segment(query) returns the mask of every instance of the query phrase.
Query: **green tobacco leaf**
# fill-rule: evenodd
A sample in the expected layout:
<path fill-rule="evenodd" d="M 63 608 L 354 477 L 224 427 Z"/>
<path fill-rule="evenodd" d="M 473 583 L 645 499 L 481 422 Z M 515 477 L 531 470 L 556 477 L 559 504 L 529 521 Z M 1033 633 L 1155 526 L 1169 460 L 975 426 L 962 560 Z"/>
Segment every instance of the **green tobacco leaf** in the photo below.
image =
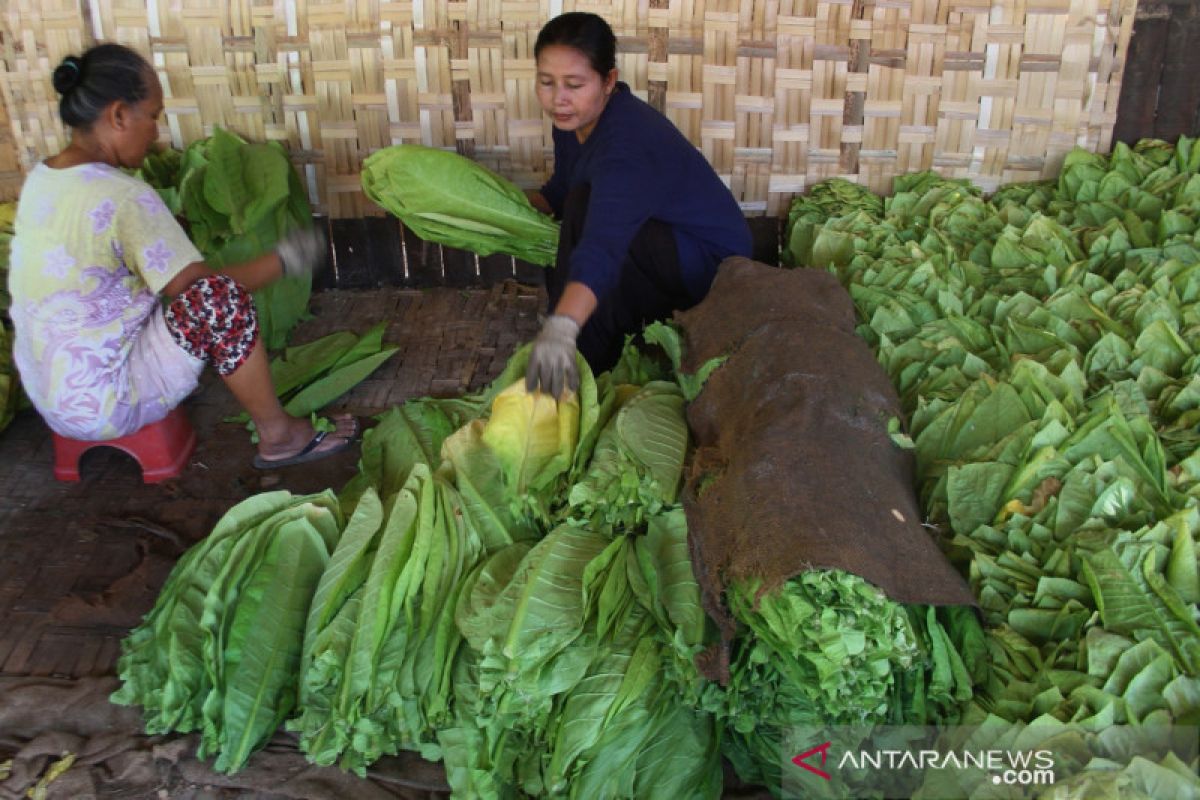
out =
<path fill-rule="evenodd" d="M 572 459 L 569 479 L 574 481 L 583 473 L 590 458 L 601 429 L 608 420 L 612 410 L 613 392 L 602 390 L 585 359 L 577 353 L 576 360 L 580 382 L 577 394 L 579 405 L 578 439 Z"/>
<path fill-rule="evenodd" d="M 489 640 L 503 636 L 504 628 L 510 621 L 517 594 L 505 592 L 533 545 L 529 542 L 517 542 L 498 551 L 486 560 L 478 572 L 471 591 L 460 600 L 456 613 L 457 625 L 471 647 L 478 651 L 487 650 Z"/>
<path fill-rule="evenodd" d="M 289 168 L 287 172 L 288 189 L 287 212 L 290 226 L 304 227 L 313 224 L 313 216 L 305 184 L 296 169 Z M 267 144 L 274 147 L 287 157 L 288 155 L 280 142 L 273 140 Z"/>
<path fill-rule="evenodd" d="M 341 696 L 343 710 L 369 690 L 377 656 L 391 619 L 397 578 L 412 554 L 419 534 L 418 519 L 422 495 L 430 490 L 430 475 L 427 468 L 419 464 L 414 466 L 405 487 L 392 498 L 379 544 L 366 581 L 363 598 L 364 611 L 360 618 L 350 655 L 347 677 Z"/>
<path fill-rule="evenodd" d="M 511 622 L 499 643 L 501 652 L 511 662 L 510 671 L 525 670 L 544 661 L 579 635 L 583 622 L 582 578 L 586 565 L 606 547 L 609 539 L 585 529 L 561 526 L 550 533 L 528 553 L 504 591 L 504 602 L 512 604 Z"/>
<path fill-rule="evenodd" d="M 443 441 L 455 430 L 437 400 L 418 400 L 391 409 L 380 418 L 379 424 L 365 432 L 360 450 L 359 474 L 342 492 L 343 503 L 356 497 L 368 486 L 375 488 L 381 498 L 389 498 L 403 487 L 415 465 L 422 464 L 432 471 L 440 464 Z"/>
<path fill-rule="evenodd" d="M 688 442 L 688 431 L 684 413 L 684 399 L 680 393 L 666 389 L 670 384 L 649 384 L 625 404 L 616 415 L 617 433 L 623 446 L 634 458 L 648 469 L 658 485 L 667 504 L 674 502 L 679 484 Z"/>
<path fill-rule="evenodd" d="M 657 576 L 658 598 L 669 620 L 682 634 L 684 642 L 690 646 L 703 643 L 706 619 L 702 606 L 699 585 L 695 577 L 688 548 L 686 516 L 681 508 L 649 519 L 646 536 L 636 540 L 636 546 L 647 551 Z"/>
<path fill-rule="evenodd" d="M 239 155 L 242 166 L 242 179 L 245 185 L 247 196 L 241 209 L 246 230 L 250 230 L 262 225 L 278 230 L 281 221 L 276 219 L 276 211 L 287 206 L 291 188 L 288 176 L 292 173 L 293 169 L 286 155 L 274 144 L 249 143 L 240 148 Z M 306 228 L 309 223 L 306 219 L 303 223 Z M 286 217 L 282 222 L 286 225 Z"/>
<path fill-rule="evenodd" d="M 1171 550 L 1166 571 L 1168 582 L 1178 593 L 1183 602 L 1195 605 L 1200 603 L 1200 573 L 1192 528 L 1195 524 L 1196 516 L 1194 512 L 1187 514 L 1179 514 L 1167 521 L 1172 526 L 1174 533 Z"/>
<path fill-rule="evenodd" d="M 373 489 L 368 489 L 360 499 L 353 515 L 346 526 L 315 589 L 306 625 L 301 675 L 306 673 L 312 657 L 316 638 L 350 596 L 365 582 L 372 548 L 383 522 L 383 512 L 381 502 Z"/>
<path fill-rule="evenodd" d="M 324 543 L 312 524 L 301 520 L 281 527 L 263 561 L 248 585 L 233 621 L 233 630 L 243 627 L 248 631 L 239 662 L 227 679 L 220 754 L 214 766 L 219 771 L 236 771 L 242 767 L 252 752 L 262 746 L 291 710 L 295 702 L 297 677 L 304 637 L 304 625 L 313 591 L 329 556 Z"/>
<path fill-rule="evenodd" d="M 206 149 L 208 164 L 204 182 L 204 197 L 212 209 L 229 219 L 231 231 L 236 234 L 244 232 L 242 211 L 248 200 L 246 187 L 242 177 L 242 163 L 240 151 L 244 141 L 224 128 L 216 127 Z"/>
<path fill-rule="evenodd" d="M 287 397 L 290 392 L 310 382 L 330 369 L 346 353 L 353 349 L 359 340 L 351 331 L 338 331 L 308 343 L 287 348 L 282 355 L 271 360 L 271 375 L 277 396 Z"/>
<path fill-rule="evenodd" d="M 309 707 L 298 726 L 304 733 L 303 747 L 318 763 L 329 764 L 342 754 L 344 767 L 364 771 L 358 748 L 347 748 L 357 739 L 349 734 L 358 726 L 371 727 L 370 710 L 364 705 L 377 674 L 379 659 L 392 619 L 392 599 L 397 580 L 414 547 L 421 495 L 432 483 L 428 467 L 415 465 L 403 488 L 389 499 L 384 526 L 362 588 L 352 596 L 360 598 L 354 618 L 343 621 L 340 613 L 326 629 L 330 635 L 323 647 L 324 631 L 318 634 L 313 647 L 312 665 L 305 676 Z M 349 599 L 343 608 L 351 606 Z"/>
<path fill-rule="evenodd" d="M 400 349 L 395 347 L 385 349 L 351 364 L 332 371 L 307 386 L 291 398 L 284 407 L 289 414 L 295 416 L 306 415 L 323 408 L 360 383 Z"/>
<path fill-rule="evenodd" d="M 1200 675 L 1200 662 L 1196 662 L 1194 642 L 1200 641 L 1200 629 L 1195 622 L 1179 619 L 1159 602 L 1109 548 L 1083 555 L 1083 574 L 1091 588 L 1106 629 L 1139 639 L 1152 638 L 1176 659 L 1181 668 L 1191 675 Z"/>
<path fill-rule="evenodd" d="M 968 535 L 981 525 L 990 524 L 995 518 L 1004 500 L 1005 490 L 1016 469 L 1011 465 L 994 462 L 980 462 L 949 468 L 947 492 L 949 515 L 952 527 L 957 532 Z"/>
<path fill-rule="evenodd" d="M 373 326 L 359 337 L 356 343 L 340 355 L 330 367 L 331 371 L 349 366 L 367 357 L 378 353 L 383 350 L 383 338 L 387 329 L 387 321 L 382 321 Z"/>
<path fill-rule="evenodd" d="M 477 420 L 463 427 L 443 441 L 441 453 L 444 463 L 440 471 L 445 471 L 448 465 L 453 472 L 453 482 L 462 498 L 465 511 L 470 518 L 487 552 L 492 553 L 510 544 L 517 539 L 529 538 L 534 535 L 525 523 L 518 521 L 509 510 L 510 498 L 505 490 L 501 466 L 493 451 L 482 440 L 484 421 Z"/>
<path fill-rule="evenodd" d="M 254 292 L 255 301 L 260 313 L 260 330 L 264 341 L 269 350 L 276 350 L 286 346 L 288 332 L 305 317 L 311 292 L 311 277 L 283 277 Z"/>

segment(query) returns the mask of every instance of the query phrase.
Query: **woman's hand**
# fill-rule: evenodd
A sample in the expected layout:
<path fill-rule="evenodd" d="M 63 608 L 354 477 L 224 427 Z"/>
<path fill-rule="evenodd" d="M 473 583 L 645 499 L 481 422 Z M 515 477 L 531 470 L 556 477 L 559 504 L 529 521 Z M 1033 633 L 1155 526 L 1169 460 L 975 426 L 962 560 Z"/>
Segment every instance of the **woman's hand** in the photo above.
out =
<path fill-rule="evenodd" d="M 531 392 L 540 389 L 549 393 L 557 399 L 565 388 L 577 390 L 579 381 L 576 363 L 576 341 L 581 329 L 596 308 L 597 299 L 594 293 L 583 283 L 572 281 L 567 283 L 552 315 L 547 318 L 540 333 L 534 341 L 526 374 L 526 389 Z"/>
<path fill-rule="evenodd" d="M 580 328 L 579 324 L 569 317 L 561 314 L 554 314 L 547 318 L 541 331 L 533 343 L 525 378 L 527 391 L 531 392 L 540 390 L 548 393 L 557 400 L 565 389 L 576 391 L 580 385 L 576 360 L 576 341 Z"/>
<path fill-rule="evenodd" d="M 284 277 L 309 277 L 322 269 L 325 265 L 328 253 L 328 240 L 323 230 L 317 227 L 293 229 L 280 240 L 276 247 L 276 252 L 281 262 Z"/>
<path fill-rule="evenodd" d="M 526 189 L 525 194 L 531 205 L 540 212 L 549 216 L 553 216 L 553 210 L 549 203 L 539 190 Z"/>

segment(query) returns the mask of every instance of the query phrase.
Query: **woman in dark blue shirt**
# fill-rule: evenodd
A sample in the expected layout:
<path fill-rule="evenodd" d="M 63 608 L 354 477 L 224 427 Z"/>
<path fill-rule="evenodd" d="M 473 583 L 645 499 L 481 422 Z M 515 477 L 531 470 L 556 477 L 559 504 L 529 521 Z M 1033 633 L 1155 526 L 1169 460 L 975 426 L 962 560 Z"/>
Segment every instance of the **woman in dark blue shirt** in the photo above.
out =
<path fill-rule="evenodd" d="M 752 253 L 749 229 L 734 197 L 699 151 L 663 115 L 638 98 L 619 80 L 615 62 L 616 39 L 608 23 L 594 13 L 568 12 L 550 21 L 540 32 L 535 45 L 538 101 L 553 120 L 554 172 L 540 191 L 529 194 L 534 206 L 562 220 L 556 266 L 546 271 L 550 313 L 533 347 L 525 382 L 530 391 L 540 388 L 558 397 L 564 388 L 577 389 L 576 350 L 597 374 L 615 365 L 627 335 L 704 299 L 722 258 Z"/>

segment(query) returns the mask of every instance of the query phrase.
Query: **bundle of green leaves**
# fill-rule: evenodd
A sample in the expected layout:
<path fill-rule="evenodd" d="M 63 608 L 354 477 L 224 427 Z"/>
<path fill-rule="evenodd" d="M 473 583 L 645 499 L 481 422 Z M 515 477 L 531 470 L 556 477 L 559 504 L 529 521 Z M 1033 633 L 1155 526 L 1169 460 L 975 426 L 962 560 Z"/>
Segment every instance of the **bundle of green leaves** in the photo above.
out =
<path fill-rule="evenodd" d="M 577 524 L 562 524 L 536 543 L 520 542 L 498 552 L 475 572 L 460 598 L 456 620 L 469 646 L 456 670 L 456 724 L 439 731 L 449 779 L 457 796 L 644 797 L 669 792 L 689 797 L 717 797 L 721 788 L 717 726 L 714 717 L 680 701 L 681 681 L 691 683 L 687 667 L 704 638 L 705 621 L 687 553 L 686 524 L 679 509 L 649 519 L 645 536 L 611 536 Z"/>
<path fill-rule="evenodd" d="M 328 764 L 339 758 L 341 767 L 362 772 L 366 765 L 403 747 L 420 750 L 428 758 L 438 758 L 435 729 L 447 720 L 450 697 L 449 670 L 462 639 L 454 628 L 453 611 L 466 574 L 479 560 L 484 549 L 454 489 L 417 464 L 403 488 L 388 499 L 386 510 L 372 488 L 365 491 L 314 597 L 306 636 L 300 717 L 291 724 L 301 734 L 301 748 L 317 763 Z"/>
<path fill-rule="evenodd" d="M 896 193 L 879 205 L 860 197 L 821 221 L 802 198 L 790 242 L 792 263 L 833 270 L 850 290 L 863 321 L 859 329 L 896 385 L 910 418 L 922 504 L 951 556 L 965 571 L 984 611 L 990 672 L 961 720 L 982 726 L 978 744 L 1063 742 L 1059 777 L 1075 771 L 1070 796 L 1117 796 L 1118 790 L 1150 796 L 1192 796 L 1200 790 L 1195 763 L 1183 765 L 1160 732 L 1200 720 L 1200 595 L 1196 549 L 1200 478 L 1197 334 L 1200 329 L 1200 248 L 1195 237 L 1200 209 L 1200 142 L 1183 137 L 1176 146 L 1154 141 L 1117 146 L 1110 157 L 1079 151 L 1069 154 L 1058 181 L 1009 186 L 986 199 L 970 187 L 926 173 L 896 179 Z M 980 775 L 979 797 L 992 790 Z"/>
<path fill-rule="evenodd" d="M 725 723 L 723 750 L 742 779 L 780 791 L 791 733 L 829 728 L 861 730 L 864 739 L 876 725 L 934 725 L 958 722 L 962 708 L 988 673 L 983 632 L 973 609 L 962 607 L 939 608 L 898 604 L 858 576 L 838 570 L 811 570 L 788 581 L 778 590 L 762 593 L 759 581 L 741 581 L 730 586 L 725 597 L 733 615 L 745 627 L 734 643 L 729 686 L 706 685 L 702 702 Z"/>
<path fill-rule="evenodd" d="M 117 670 L 124 684 L 111 698 L 117 704 L 142 706 L 147 733 L 201 731 L 200 757 L 216 756 L 215 768 L 226 772 L 242 768 L 250 754 L 265 744 L 295 705 L 309 603 L 344 527 L 336 497 L 331 491 L 305 497 L 279 491 L 253 496 L 230 509 L 206 538 L 187 552 L 172 571 L 153 609 L 123 642 Z"/>
<path fill-rule="evenodd" d="M 217 126 L 212 136 L 192 142 L 185 151 L 167 150 L 149 155 L 137 174 L 157 190 L 172 213 L 186 221 L 189 235 L 209 265 L 217 267 L 247 261 L 271 250 L 289 229 L 313 225 L 306 191 L 280 142 L 251 143 Z M 253 293 L 259 315 L 260 332 L 268 348 L 274 350 L 285 346 L 289 332 L 306 314 L 311 291 L 311 278 L 284 277 Z"/>
<path fill-rule="evenodd" d="M 276 393 L 287 412 L 293 416 L 314 416 L 318 424 L 333 424 L 326 420 L 316 419 L 315 414 L 365 380 L 397 351 L 399 347 L 383 347 L 383 337 L 387 325 L 382 321 L 360 336 L 350 331 L 338 331 L 304 344 L 289 347 L 270 361 L 270 370 Z M 244 423 L 257 443 L 257 433 L 246 412 L 226 418 L 227 422 Z"/>
<path fill-rule="evenodd" d="M 506 253 L 538 265 L 553 264 L 557 249 L 558 223 L 534 208 L 520 189 L 505 178 L 454 152 L 412 144 L 404 144 L 381 149 L 363 160 L 362 183 L 366 196 L 393 214 L 422 239 L 472 251 L 480 255 Z"/>

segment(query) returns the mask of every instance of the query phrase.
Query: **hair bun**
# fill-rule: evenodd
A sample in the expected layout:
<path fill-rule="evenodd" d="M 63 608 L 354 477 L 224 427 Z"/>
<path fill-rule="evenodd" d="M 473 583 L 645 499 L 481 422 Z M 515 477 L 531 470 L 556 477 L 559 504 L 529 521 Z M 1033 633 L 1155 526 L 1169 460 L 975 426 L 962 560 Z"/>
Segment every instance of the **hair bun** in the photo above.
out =
<path fill-rule="evenodd" d="M 54 71 L 52 77 L 53 86 L 58 93 L 64 95 L 79 84 L 82 79 L 82 64 L 76 56 L 68 56 L 63 61 Z"/>

